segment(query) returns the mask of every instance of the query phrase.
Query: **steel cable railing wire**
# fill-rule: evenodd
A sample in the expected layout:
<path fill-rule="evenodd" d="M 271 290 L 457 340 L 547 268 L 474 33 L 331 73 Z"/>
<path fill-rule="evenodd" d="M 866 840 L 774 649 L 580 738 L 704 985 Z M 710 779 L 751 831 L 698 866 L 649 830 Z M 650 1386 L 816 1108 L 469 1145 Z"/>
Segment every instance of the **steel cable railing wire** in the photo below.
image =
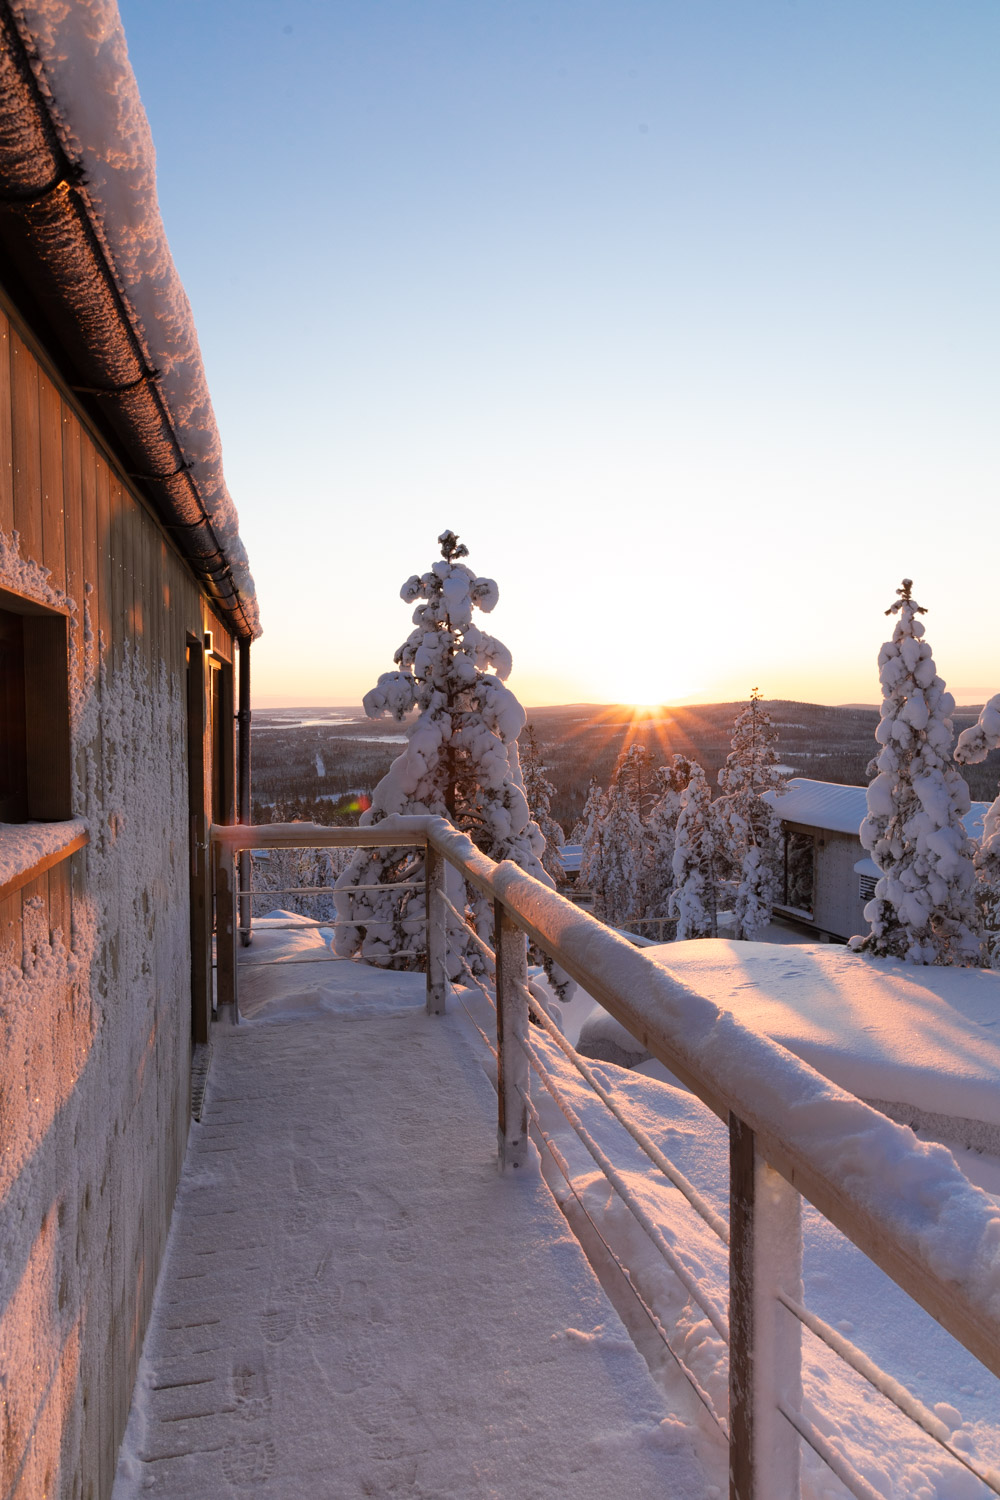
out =
<path fill-rule="evenodd" d="M 980 1468 L 967 1456 L 952 1446 L 944 1435 L 949 1431 L 945 1424 L 907 1390 L 895 1381 L 853 1344 L 802 1304 L 778 1291 L 777 1298 L 786 1310 L 907 1418 L 995 1494 L 1000 1495 L 1000 1473 L 991 1468 Z"/>
<path fill-rule="evenodd" d="M 777 1409 L 799 1435 L 856 1500 L 886 1500 L 883 1491 L 874 1489 L 844 1455 L 840 1453 L 810 1421 L 800 1413 L 790 1413 L 779 1404 Z"/>
<path fill-rule="evenodd" d="M 569 1167 L 554 1140 L 545 1129 L 537 1109 L 528 1093 L 519 1086 L 518 1091 L 524 1101 L 532 1122 L 558 1169 L 564 1178 L 571 1194 L 613 1263 L 631 1290 L 638 1305 L 655 1332 L 709 1414 L 724 1440 L 728 1442 L 728 1425 L 716 1410 L 710 1396 L 672 1346 L 661 1321 L 644 1297 L 628 1269 L 611 1245 L 583 1200 L 573 1180 Z"/>
<path fill-rule="evenodd" d="M 443 893 L 441 897 L 444 904 L 453 914 L 465 930 L 467 934 L 495 967 L 495 952 L 478 934 L 472 926 L 466 914 L 458 910 L 452 902 Z"/>
<path fill-rule="evenodd" d="M 724 1244 L 729 1244 L 729 1225 L 641 1128 L 628 1119 L 576 1050 L 571 1046 L 528 987 L 524 987 L 529 1006 L 542 1027 L 644 1153 L 685 1197 L 691 1206 Z"/>
<path fill-rule="evenodd" d="M 540 1062 L 530 1041 L 517 1038 L 541 1082 L 609 1182 L 656 1247 L 695 1303 L 702 1311 L 722 1340 L 729 1344 L 728 1320 L 706 1297 L 696 1278 L 678 1257 L 646 1210 L 637 1200 L 619 1170 L 593 1138 L 572 1106 L 557 1089 L 548 1072 Z"/>
<path fill-rule="evenodd" d="M 706 1305 L 697 1283 L 668 1245 L 661 1232 L 634 1198 L 630 1190 L 609 1158 L 601 1151 L 572 1107 L 558 1091 L 532 1045 L 519 1038 L 533 1068 L 565 1117 L 615 1190 L 651 1239 L 696 1304 L 704 1313 L 724 1341 L 728 1342 L 728 1326 L 716 1309 Z M 527 987 L 519 986 L 527 997 L 529 1005 L 544 1018 L 542 1023 L 559 1035 L 560 1041 L 566 1042 Z M 462 964 L 469 978 L 495 1008 L 495 1001 L 472 971 L 466 960 Z M 445 901 L 470 933 L 471 929 L 466 919 Z M 496 1052 L 477 1023 L 473 1022 L 496 1057 Z M 607 1094 L 596 1082 L 593 1086 L 600 1097 Z M 656 1156 L 666 1160 L 653 1143 L 649 1142 Z M 686 1186 L 697 1199 L 701 1197 L 689 1182 Z M 709 1226 L 718 1234 L 716 1224 L 707 1219 Z M 709 1213 L 718 1221 L 718 1216 L 706 1205 Z M 673 1177 L 668 1169 L 667 1176 L 673 1182 Z M 702 1210 L 692 1203 L 703 1218 Z M 620 1120 L 617 1110 L 611 1110 Z M 678 1173 L 684 1183 L 688 1182 Z"/>
<path fill-rule="evenodd" d="M 498 1049 L 476 1020 L 460 995 L 456 995 L 460 1004 L 473 1025 L 479 1033 L 495 1060 L 498 1058 Z M 469 979 L 475 988 L 479 989 L 491 1007 L 495 1011 L 495 1003 L 486 986 L 474 975 L 468 962 L 463 958 L 462 965 Z"/>

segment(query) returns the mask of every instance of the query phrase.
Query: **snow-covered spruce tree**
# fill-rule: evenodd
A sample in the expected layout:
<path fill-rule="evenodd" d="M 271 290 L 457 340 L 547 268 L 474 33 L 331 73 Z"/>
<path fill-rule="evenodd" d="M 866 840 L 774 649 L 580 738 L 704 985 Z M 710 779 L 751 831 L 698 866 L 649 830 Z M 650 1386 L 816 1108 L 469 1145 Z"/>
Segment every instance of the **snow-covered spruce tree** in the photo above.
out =
<path fill-rule="evenodd" d="M 674 887 L 673 860 L 677 825 L 682 805 L 682 796 L 691 779 L 692 763 L 688 757 L 676 753 L 669 764 L 657 767 L 655 774 L 655 799 L 645 822 L 645 862 L 642 880 L 643 914 L 652 917 L 669 917 L 670 897 Z"/>
<path fill-rule="evenodd" d="M 716 866 L 718 837 L 717 816 L 703 767 L 694 762 L 689 783 L 682 795 L 682 802 L 676 830 L 673 861 L 674 887 L 670 900 L 670 915 L 677 919 L 676 940 L 717 936 L 717 911 Z"/>
<path fill-rule="evenodd" d="M 601 866 L 599 887 L 595 889 L 595 914 L 614 925 L 623 925 L 640 916 L 641 882 L 644 863 L 644 832 L 638 805 L 639 776 L 646 751 L 642 746 L 631 746 L 619 759 L 605 797 L 598 827 Z"/>
<path fill-rule="evenodd" d="M 649 752 L 643 744 L 633 742 L 621 752 L 613 774 L 612 785 L 619 784 L 640 821 L 644 823 L 655 794 L 656 776 L 651 766 Z"/>
<path fill-rule="evenodd" d="M 988 808 L 984 819 L 982 836 L 973 858 L 977 876 L 976 897 L 982 920 L 983 938 L 983 954 L 986 964 L 993 969 L 1000 969 L 1000 794 Z M 960 764 L 978 763 L 984 760 L 989 752 L 1000 747 L 1000 695 L 996 695 L 985 705 L 976 724 L 960 734 L 953 757 Z"/>
<path fill-rule="evenodd" d="M 547 779 L 536 735 L 532 724 L 526 724 L 519 740 L 519 752 L 524 791 L 532 819 L 539 829 L 545 841 L 541 863 L 556 885 L 565 879 L 565 871 L 560 852 L 564 842 L 563 830 L 551 814 L 551 801 L 556 789 Z"/>
<path fill-rule="evenodd" d="M 970 791 L 951 761 L 953 699 L 938 673 L 918 615 L 927 612 L 912 599 L 912 580 L 905 579 L 886 615 L 899 614 L 891 640 L 883 644 L 878 658 L 883 702 L 876 738 L 881 750 L 869 766 L 868 811 L 859 834 L 880 872 L 873 899 L 864 908 L 871 932 L 850 942 L 854 949 L 922 964 L 976 964 L 980 951 L 972 845 L 960 821 L 970 806 Z"/>
<path fill-rule="evenodd" d="M 766 791 L 785 792 L 788 774 L 780 768 L 775 747 L 778 736 L 757 687 L 753 688 L 748 704 L 736 717 L 732 738 L 732 748 L 718 777 L 723 796 L 717 801 L 722 862 L 734 881 L 733 905 L 738 938 L 752 940 L 768 925 L 778 892 L 778 868 L 781 833 L 780 817 L 772 804 L 763 798 Z"/>
<path fill-rule="evenodd" d="M 603 870 L 603 855 L 601 837 L 601 821 L 605 806 L 605 794 L 595 778 L 591 778 L 583 813 L 575 831 L 580 832 L 581 861 L 578 879 L 581 889 L 593 892 L 595 903 L 599 900 Z"/>
<path fill-rule="evenodd" d="M 524 709 L 503 683 L 512 668 L 508 648 L 473 623 L 473 610 L 491 611 L 499 598 L 495 581 L 477 575 L 459 560 L 469 553 L 451 530 L 438 537 L 443 558 L 422 575 L 409 578 L 400 591 L 404 602 L 420 601 L 413 614 L 414 630 L 395 654 L 398 671 L 383 674 L 363 702 L 368 717 L 390 716 L 401 721 L 415 708 L 419 712 L 406 746 L 373 791 L 371 808 L 361 816 L 361 825 L 370 826 L 393 814 L 445 816 L 493 860 L 509 859 L 549 886 L 553 883 L 539 862 L 544 839 L 527 810 L 516 743 L 525 721 Z M 423 878 L 424 860 L 415 850 L 359 849 L 337 883 L 337 914 L 336 951 L 394 967 L 413 967 L 413 960 L 392 955 L 421 947 L 424 939 L 425 899 L 423 890 L 359 890 Z M 467 911 L 481 939 L 492 941 L 492 904 L 478 893 L 467 890 L 459 873 L 446 866 L 447 895 L 458 909 Z M 482 956 L 456 918 L 448 916 L 451 978 L 458 979 L 467 965 L 481 972 Z"/>

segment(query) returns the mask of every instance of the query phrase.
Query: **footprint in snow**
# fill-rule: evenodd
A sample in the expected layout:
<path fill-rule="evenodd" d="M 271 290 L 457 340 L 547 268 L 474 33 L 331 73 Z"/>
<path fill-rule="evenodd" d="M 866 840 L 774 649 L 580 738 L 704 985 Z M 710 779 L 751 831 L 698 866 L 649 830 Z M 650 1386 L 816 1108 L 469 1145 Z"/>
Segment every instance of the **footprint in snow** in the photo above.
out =
<path fill-rule="evenodd" d="M 271 1409 L 272 1400 L 263 1366 L 263 1355 L 245 1357 L 235 1362 L 233 1368 L 232 1379 L 236 1402 L 236 1412 L 244 1420 L 250 1421 L 265 1417 Z"/>
<path fill-rule="evenodd" d="M 263 1334 L 268 1343 L 275 1344 L 283 1342 L 293 1331 L 297 1322 L 295 1307 L 276 1307 L 268 1308 L 262 1315 L 261 1321 Z"/>
<path fill-rule="evenodd" d="M 276 1457 L 275 1444 L 269 1439 L 242 1439 L 230 1445 L 223 1451 L 222 1460 L 223 1473 L 230 1484 L 240 1489 L 248 1489 L 266 1484 L 273 1473 Z"/>

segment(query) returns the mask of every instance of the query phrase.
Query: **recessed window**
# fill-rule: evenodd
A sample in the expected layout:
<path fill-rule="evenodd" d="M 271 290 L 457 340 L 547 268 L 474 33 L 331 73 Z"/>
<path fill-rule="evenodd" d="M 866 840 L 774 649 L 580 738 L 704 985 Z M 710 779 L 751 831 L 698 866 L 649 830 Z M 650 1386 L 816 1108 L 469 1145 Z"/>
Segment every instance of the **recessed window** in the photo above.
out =
<path fill-rule="evenodd" d="M 814 836 L 786 830 L 784 849 L 784 905 L 795 910 L 812 915 L 814 902 L 814 877 L 815 845 Z"/>
<path fill-rule="evenodd" d="M 0 589 L 0 821 L 14 823 L 31 820 L 60 821 L 71 819 L 71 762 L 68 663 L 68 622 L 66 616 Z"/>

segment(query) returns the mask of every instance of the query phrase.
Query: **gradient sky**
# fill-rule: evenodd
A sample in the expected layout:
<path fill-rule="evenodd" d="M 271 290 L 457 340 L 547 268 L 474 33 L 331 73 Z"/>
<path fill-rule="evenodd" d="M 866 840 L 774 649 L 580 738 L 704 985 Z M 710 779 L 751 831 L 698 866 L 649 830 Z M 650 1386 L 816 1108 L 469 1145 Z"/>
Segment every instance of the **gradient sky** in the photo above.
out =
<path fill-rule="evenodd" d="M 832 702 L 878 700 L 876 656 L 899 579 L 912 576 L 940 671 L 962 703 L 1000 691 L 996 590 L 1000 380 L 1000 4 L 988 0 L 255 0 L 119 0 L 130 51 L 158 151 L 160 204 L 176 262 L 193 305 L 234 495 L 259 592 L 265 631 L 253 658 L 257 704 L 358 703 L 410 629 L 398 586 L 436 559 L 435 535 L 450 526 L 470 545 L 470 565 L 499 581 L 500 600 L 488 627 L 513 650 L 512 686 L 525 703 L 738 699 L 757 683 L 766 695 Z"/>

